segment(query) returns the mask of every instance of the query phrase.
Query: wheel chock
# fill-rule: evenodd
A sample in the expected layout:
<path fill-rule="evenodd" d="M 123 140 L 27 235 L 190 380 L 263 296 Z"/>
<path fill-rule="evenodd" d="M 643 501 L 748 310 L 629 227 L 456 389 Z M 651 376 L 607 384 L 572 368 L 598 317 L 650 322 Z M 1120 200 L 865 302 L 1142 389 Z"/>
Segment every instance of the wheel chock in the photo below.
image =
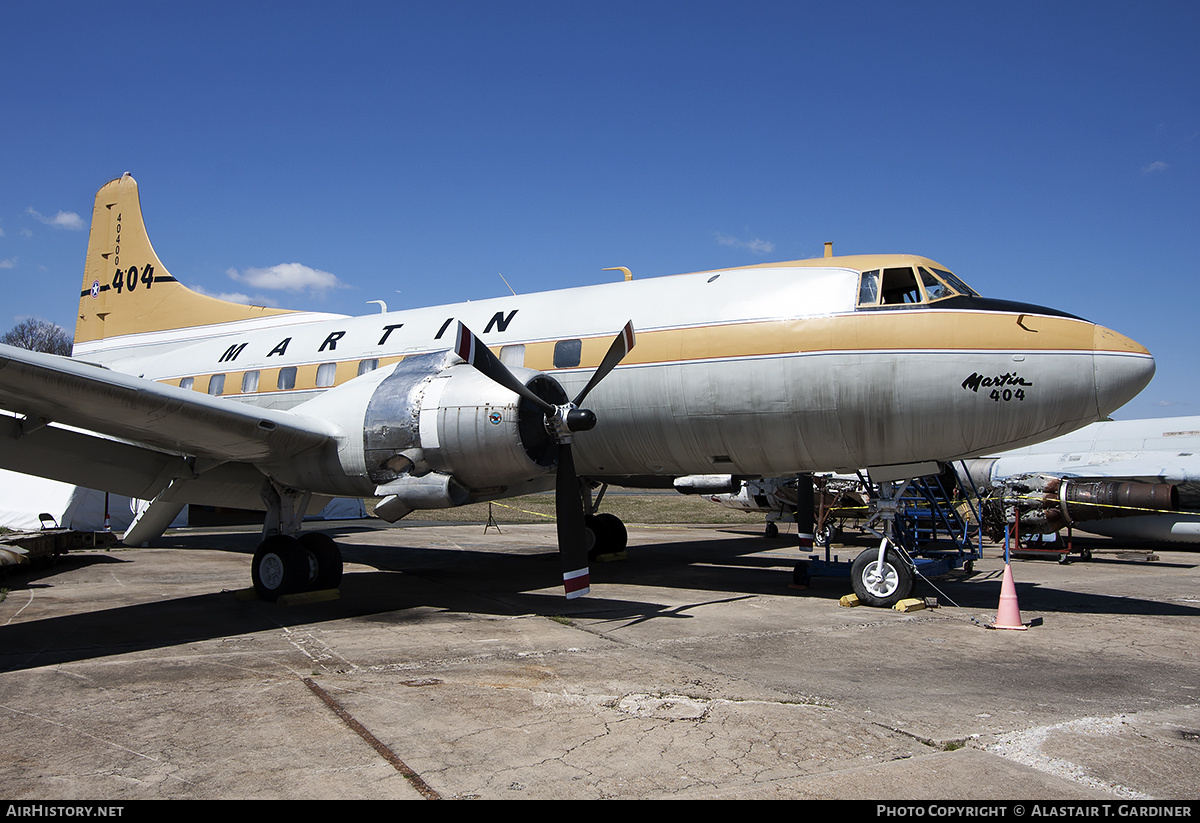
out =
<path fill-rule="evenodd" d="M 925 599 L 915 598 L 907 598 L 899 601 L 891 608 L 902 613 L 906 613 L 925 609 L 927 606 Z"/>
<path fill-rule="evenodd" d="M 861 602 L 856 594 L 849 594 L 840 598 L 839 602 L 841 606 L 850 607 L 861 605 Z"/>
<path fill-rule="evenodd" d="M 340 599 L 340 589 L 323 589 L 289 594 L 280 596 L 276 601 L 277 605 L 291 606 L 331 601 Z"/>
<path fill-rule="evenodd" d="M 274 601 L 276 605 L 290 606 L 329 601 L 340 599 L 340 589 L 325 589 L 281 595 Z M 237 590 L 233 592 L 235 599 L 241 601 L 252 601 L 260 599 L 256 590 L 252 587 L 245 589 Z"/>

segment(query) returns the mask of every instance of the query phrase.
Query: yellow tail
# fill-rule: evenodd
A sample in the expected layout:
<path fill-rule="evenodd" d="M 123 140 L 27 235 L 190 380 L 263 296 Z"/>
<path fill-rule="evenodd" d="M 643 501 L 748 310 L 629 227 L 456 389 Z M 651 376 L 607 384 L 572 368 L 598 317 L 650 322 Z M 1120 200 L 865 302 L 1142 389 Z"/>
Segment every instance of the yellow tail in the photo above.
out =
<path fill-rule="evenodd" d="M 83 343 L 88 350 L 103 348 L 102 342 L 127 335 L 209 325 L 289 313 L 285 310 L 231 303 L 197 293 L 183 286 L 165 269 L 150 243 L 141 212 L 137 182 L 127 173 L 103 186 L 96 194 L 74 339 L 77 348 Z"/>

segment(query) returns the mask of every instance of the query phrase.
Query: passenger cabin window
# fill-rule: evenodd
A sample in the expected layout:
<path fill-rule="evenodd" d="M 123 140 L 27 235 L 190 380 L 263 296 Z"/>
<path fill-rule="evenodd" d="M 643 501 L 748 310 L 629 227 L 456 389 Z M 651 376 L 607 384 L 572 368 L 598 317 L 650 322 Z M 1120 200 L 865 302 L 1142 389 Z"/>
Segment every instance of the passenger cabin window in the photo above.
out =
<path fill-rule="evenodd" d="M 317 366 L 316 385 L 319 387 L 332 387 L 336 379 L 336 363 L 324 363 Z"/>
<path fill-rule="evenodd" d="M 511 345 L 503 346 L 500 351 L 500 360 L 504 365 L 509 366 L 524 367 L 525 346 L 522 344 Z"/>
<path fill-rule="evenodd" d="M 254 393 L 258 391 L 260 373 L 256 370 L 244 372 L 241 385 L 241 393 L 245 394 Z"/>
<path fill-rule="evenodd" d="M 581 340 L 577 339 L 558 341 L 555 345 L 553 363 L 555 368 L 571 368 L 579 366 L 581 359 Z"/>
<path fill-rule="evenodd" d="M 207 393 L 211 395 L 217 396 L 223 393 L 226 374 L 215 374 L 210 377 L 208 385 Z"/>
<path fill-rule="evenodd" d="M 364 359 L 359 362 L 358 366 L 357 375 L 361 376 L 378 368 L 379 363 L 378 359 Z"/>
<path fill-rule="evenodd" d="M 194 382 L 194 377 L 185 377 L 180 380 L 179 386 L 184 389 L 192 389 Z"/>
<path fill-rule="evenodd" d="M 296 382 L 296 375 L 297 371 L 296 367 L 285 367 L 280 369 L 277 382 L 277 388 L 280 390 L 291 390 L 295 388 Z"/>

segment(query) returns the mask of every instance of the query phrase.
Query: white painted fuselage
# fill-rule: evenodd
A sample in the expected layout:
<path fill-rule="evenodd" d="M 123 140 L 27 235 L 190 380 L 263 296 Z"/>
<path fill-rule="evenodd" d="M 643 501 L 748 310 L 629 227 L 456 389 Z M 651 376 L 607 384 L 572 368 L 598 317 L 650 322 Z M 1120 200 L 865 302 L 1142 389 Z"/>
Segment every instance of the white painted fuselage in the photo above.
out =
<path fill-rule="evenodd" d="M 576 444 L 579 472 L 595 478 L 710 473 L 768 476 L 967 457 L 1049 438 L 1102 418 L 1136 394 L 1152 374 L 1153 360 L 1139 345 L 1081 319 L 1047 314 L 912 306 L 866 311 L 855 307 L 860 272 L 831 261 L 828 266 L 776 265 L 631 281 L 357 317 L 290 314 L 169 331 L 141 333 L 76 346 L 76 357 L 101 362 L 113 369 L 176 385 L 190 378 L 192 389 L 206 392 L 214 375 L 224 375 L 222 396 L 267 407 L 304 410 L 330 387 L 317 385 L 322 364 L 339 387 L 356 378 L 374 384 L 383 374 L 358 377 L 359 363 L 374 360 L 384 370 L 403 358 L 450 348 L 456 322 L 463 322 L 508 363 L 552 374 L 572 396 L 586 381 L 612 335 L 631 319 L 637 331 L 637 347 L 588 399 L 601 422 Z M 328 492 L 371 494 L 371 481 L 339 483 Z M 499 415 L 513 415 L 514 397 L 497 400 Z M 351 437 L 357 434 L 354 420 L 339 420 Z"/>

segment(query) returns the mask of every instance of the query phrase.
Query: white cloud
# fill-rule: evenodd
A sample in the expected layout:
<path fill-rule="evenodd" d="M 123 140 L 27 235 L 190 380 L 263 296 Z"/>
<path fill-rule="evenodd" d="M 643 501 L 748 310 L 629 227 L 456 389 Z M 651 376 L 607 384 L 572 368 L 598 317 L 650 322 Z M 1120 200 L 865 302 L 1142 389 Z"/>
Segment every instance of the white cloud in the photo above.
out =
<path fill-rule="evenodd" d="M 1145 174 L 1155 173 L 1164 171 L 1168 169 L 1169 165 L 1161 161 L 1155 161 L 1144 167 L 1141 171 Z"/>
<path fill-rule="evenodd" d="M 232 280 L 259 289 L 322 293 L 334 288 L 347 287 L 335 275 L 296 263 L 287 263 L 265 268 L 251 268 L 241 272 L 231 268 L 226 273 Z"/>
<path fill-rule="evenodd" d="M 86 229 L 86 223 L 78 214 L 67 212 L 59 211 L 52 217 L 48 217 L 30 207 L 26 210 L 33 217 L 40 222 L 58 228 L 81 231 Z"/>
<path fill-rule="evenodd" d="M 715 235 L 719 244 L 736 248 L 744 249 L 756 254 L 767 254 L 775 251 L 775 243 L 757 238 L 745 240 L 718 232 Z"/>
<path fill-rule="evenodd" d="M 16 263 L 16 258 L 10 258 L 8 259 L 0 260 L 0 269 L 11 269 L 15 267 Z"/>
<path fill-rule="evenodd" d="M 238 292 L 214 292 L 198 285 L 190 285 L 189 288 L 201 294 L 220 300 L 242 304 L 275 308 L 279 306 L 278 302 L 272 299 L 261 296 L 251 296 L 247 294 Z"/>

